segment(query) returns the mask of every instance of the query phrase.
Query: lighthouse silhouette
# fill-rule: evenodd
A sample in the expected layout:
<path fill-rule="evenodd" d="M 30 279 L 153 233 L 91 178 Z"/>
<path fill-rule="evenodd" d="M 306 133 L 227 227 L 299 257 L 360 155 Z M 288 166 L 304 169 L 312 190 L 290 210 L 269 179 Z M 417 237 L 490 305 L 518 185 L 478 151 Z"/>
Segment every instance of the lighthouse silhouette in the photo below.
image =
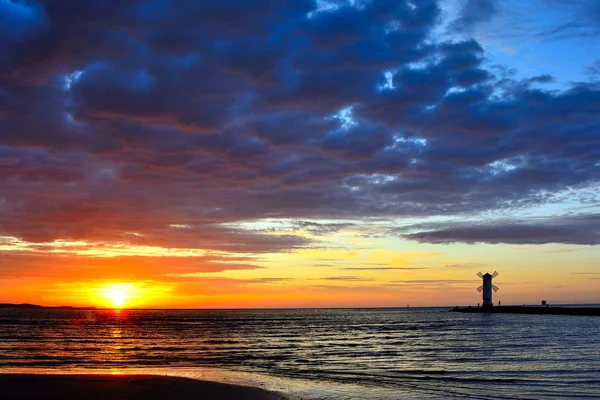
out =
<path fill-rule="evenodd" d="M 497 292 L 499 288 L 492 284 L 492 279 L 499 275 L 495 270 L 493 274 L 487 273 L 483 274 L 480 272 L 476 275 L 483 279 L 483 284 L 476 290 L 483 293 L 483 307 L 493 307 L 492 291 Z"/>

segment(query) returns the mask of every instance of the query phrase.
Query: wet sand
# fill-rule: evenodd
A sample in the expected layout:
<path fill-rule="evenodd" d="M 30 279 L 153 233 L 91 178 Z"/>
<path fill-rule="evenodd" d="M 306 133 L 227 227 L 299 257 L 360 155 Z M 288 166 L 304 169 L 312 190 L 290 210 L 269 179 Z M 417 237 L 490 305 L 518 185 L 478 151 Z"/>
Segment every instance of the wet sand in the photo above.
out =
<path fill-rule="evenodd" d="M 0 398 L 4 400 L 130 400 L 142 399 L 147 400 L 199 400 L 204 399 L 227 400 L 241 399 L 248 400 L 281 400 L 292 399 L 282 394 L 257 388 L 183 378 L 145 375 L 53 375 L 19 374 L 0 374 Z"/>

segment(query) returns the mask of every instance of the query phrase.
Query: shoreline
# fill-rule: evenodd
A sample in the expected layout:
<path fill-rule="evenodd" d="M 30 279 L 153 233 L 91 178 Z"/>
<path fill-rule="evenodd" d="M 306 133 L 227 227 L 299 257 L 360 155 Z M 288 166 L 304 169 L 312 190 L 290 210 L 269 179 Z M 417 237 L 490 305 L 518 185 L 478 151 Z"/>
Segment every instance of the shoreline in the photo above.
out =
<path fill-rule="evenodd" d="M 184 400 L 213 399 L 230 400 L 238 399 L 257 400 L 294 400 L 294 397 L 285 394 L 256 387 L 179 377 L 152 375 L 68 374 L 22 374 L 0 373 L 0 392 L 5 400 L 32 400 L 36 399 L 59 400 L 101 400 L 105 399 L 118 400 L 170 400 L 174 398 Z"/>

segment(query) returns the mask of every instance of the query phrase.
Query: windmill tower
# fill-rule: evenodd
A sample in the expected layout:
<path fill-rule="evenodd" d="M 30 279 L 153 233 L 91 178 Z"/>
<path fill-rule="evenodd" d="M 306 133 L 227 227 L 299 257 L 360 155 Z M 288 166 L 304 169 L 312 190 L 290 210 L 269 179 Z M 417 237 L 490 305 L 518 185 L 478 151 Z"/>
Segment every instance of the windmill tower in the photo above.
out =
<path fill-rule="evenodd" d="M 485 273 L 484 275 L 480 272 L 476 275 L 483 279 L 483 284 L 477 289 L 478 293 L 483 291 L 483 307 L 492 307 L 493 305 L 492 295 L 492 291 L 497 292 L 499 288 L 492 284 L 492 279 L 499 275 L 495 270 L 493 274 Z"/>

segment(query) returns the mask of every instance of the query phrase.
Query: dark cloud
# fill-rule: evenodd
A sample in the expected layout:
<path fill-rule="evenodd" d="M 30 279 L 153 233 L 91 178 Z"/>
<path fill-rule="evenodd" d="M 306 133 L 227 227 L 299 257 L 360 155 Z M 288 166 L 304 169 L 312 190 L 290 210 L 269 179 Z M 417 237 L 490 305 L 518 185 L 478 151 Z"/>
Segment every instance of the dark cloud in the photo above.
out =
<path fill-rule="evenodd" d="M 409 289 L 414 288 L 420 288 L 422 289 L 431 288 L 439 290 L 440 288 L 451 289 L 457 289 L 471 286 L 475 288 L 481 284 L 481 280 L 475 279 L 471 280 L 467 279 L 419 279 L 415 280 L 393 280 L 383 285 L 390 287 L 405 288 Z"/>
<path fill-rule="evenodd" d="M 501 39 L 512 38 L 533 38 L 538 41 L 553 41 L 577 38 L 592 38 L 600 35 L 600 4 L 594 0 L 532 0 L 520 3 L 494 0 L 462 0 L 458 3 L 460 7 L 457 18 L 449 23 L 449 32 L 472 34 L 475 28 L 479 26 L 484 28 L 487 36 Z M 542 6 L 545 14 L 544 18 L 538 18 Z"/>
<path fill-rule="evenodd" d="M 321 280 L 340 281 L 355 281 L 359 282 L 368 281 L 372 281 L 375 279 L 373 278 L 354 276 L 331 276 L 333 277 L 328 277 L 320 278 Z"/>
<path fill-rule="evenodd" d="M 39 243 L 62 239 L 241 252 L 275 252 L 319 244 L 299 236 L 229 227 L 226 223 L 272 218 L 301 220 L 294 229 L 325 236 L 353 226 L 346 222 L 319 223 L 318 219 L 338 220 L 462 214 L 540 205 L 556 200 L 554 193 L 566 188 L 586 188 L 598 183 L 600 172 L 600 87 L 586 81 L 559 92 L 539 88 L 553 79 L 547 75 L 521 80 L 504 67 L 488 68 L 482 46 L 474 40 L 436 43 L 429 39 L 441 16 L 437 2 L 386 0 L 356 3 L 341 1 L 332 10 L 318 10 L 313 1 L 280 2 L 276 0 L 199 2 L 195 1 L 29 1 L 0 3 L 0 33 L 3 38 L 0 60 L 0 234 Z M 465 2 L 463 24 L 478 23 L 493 14 L 493 3 Z M 555 233 L 552 239 L 565 243 L 594 242 L 590 234 L 569 230 Z M 454 240 L 476 240 L 460 230 Z M 419 241 L 445 241 L 433 237 L 408 236 Z"/>
<path fill-rule="evenodd" d="M 428 268 L 418 267 L 386 267 L 382 266 L 380 267 L 352 267 L 336 268 L 339 270 L 354 270 L 373 271 L 377 271 L 398 270 L 423 270 Z"/>
<path fill-rule="evenodd" d="M 581 215 L 547 218 L 530 221 L 501 221 L 496 223 L 462 224 L 458 222 L 433 226 L 429 229 L 403 235 L 403 237 L 425 243 L 433 243 L 444 244 L 460 242 L 496 244 L 500 243 L 519 244 L 541 244 L 556 243 L 582 245 L 595 245 L 600 244 L 600 214 Z"/>
<path fill-rule="evenodd" d="M 461 9 L 460 10 L 458 18 L 452 23 L 450 28 L 454 31 L 459 32 L 470 32 L 476 25 L 490 21 L 498 12 L 497 0 L 463 0 Z"/>
<path fill-rule="evenodd" d="M 418 284 L 418 283 L 431 284 L 435 284 L 439 283 L 443 284 L 445 283 L 449 284 L 460 283 L 465 283 L 478 282 L 478 280 L 453 279 L 434 279 L 426 280 L 420 279 L 422 280 L 412 280 L 408 281 L 400 280 L 394 280 L 389 282 L 395 283 Z"/>
<path fill-rule="evenodd" d="M 577 37 L 594 37 L 600 35 L 600 4 L 594 0 L 553 0 L 549 3 L 568 16 L 561 19 L 562 23 L 548 29 L 543 30 L 536 35 L 539 37 L 548 40 L 556 40 Z"/>
<path fill-rule="evenodd" d="M 586 68 L 586 73 L 587 73 L 593 77 L 598 78 L 600 78 L 600 60 L 598 60 L 593 64 L 591 65 Z"/>
<path fill-rule="evenodd" d="M 342 230 L 352 228 L 357 225 L 353 223 L 343 222 L 324 223 L 318 222 L 301 220 L 292 222 L 292 227 L 287 226 L 282 228 L 269 228 L 268 231 L 273 232 L 290 231 L 295 232 L 304 231 L 317 236 L 323 236 L 337 233 Z"/>
<path fill-rule="evenodd" d="M 480 268 L 485 267 L 485 264 L 469 263 L 465 263 L 461 264 L 458 264 L 446 265 L 446 268 L 461 269 L 467 269 Z"/>

